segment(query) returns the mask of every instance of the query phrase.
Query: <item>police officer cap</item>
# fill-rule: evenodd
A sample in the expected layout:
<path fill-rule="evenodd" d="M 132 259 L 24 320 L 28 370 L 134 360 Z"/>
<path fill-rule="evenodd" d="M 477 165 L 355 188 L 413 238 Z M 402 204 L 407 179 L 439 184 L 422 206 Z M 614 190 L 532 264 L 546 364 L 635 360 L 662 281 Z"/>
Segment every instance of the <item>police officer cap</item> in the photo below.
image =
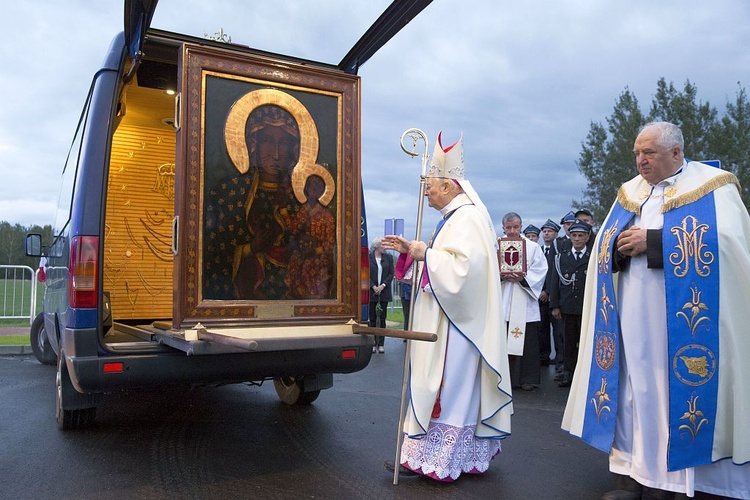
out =
<path fill-rule="evenodd" d="M 584 222 L 579 220 L 575 220 L 575 222 L 571 226 L 569 230 L 571 232 L 582 232 L 590 234 L 591 230 L 592 229 L 590 225 Z"/>
<path fill-rule="evenodd" d="M 537 235 L 538 236 L 540 234 L 541 230 L 535 226 L 531 224 L 530 224 L 522 231 L 524 235 L 532 233 Z"/>
<path fill-rule="evenodd" d="M 559 225 L 550 219 L 546 219 L 548 220 L 542 225 L 542 229 L 547 228 L 549 228 L 558 233 L 561 228 L 560 225 Z"/>
<path fill-rule="evenodd" d="M 572 210 L 565 215 L 561 218 L 561 224 L 562 224 L 575 221 L 575 214 Z"/>
<path fill-rule="evenodd" d="M 576 211 L 574 215 L 577 219 L 580 214 L 584 214 L 592 218 L 593 220 L 593 216 L 591 212 L 587 209 L 583 208 Z"/>

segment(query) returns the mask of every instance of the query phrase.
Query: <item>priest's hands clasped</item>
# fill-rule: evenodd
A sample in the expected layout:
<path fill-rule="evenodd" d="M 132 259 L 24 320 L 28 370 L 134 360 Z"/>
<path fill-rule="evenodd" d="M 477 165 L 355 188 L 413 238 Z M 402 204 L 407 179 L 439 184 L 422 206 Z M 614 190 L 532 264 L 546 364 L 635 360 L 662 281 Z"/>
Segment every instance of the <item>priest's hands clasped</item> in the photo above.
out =
<path fill-rule="evenodd" d="M 427 246 L 424 242 L 415 240 L 410 242 L 404 238 L 396 235 L 389 235 L 382 238 L 382 246 L 386 249 L 394 250 L 400 253 L 408 253 L 413 260 L 420 261 L 424 260 Z"/>
<path fill-rule="evenodd" d="M 633 226 L 628 229 L 623 231 L 617 238 L 617 251 L 624 255 L 632 257 L 646 252 L 647 246 L 647 231 L 637 226 Z"/>

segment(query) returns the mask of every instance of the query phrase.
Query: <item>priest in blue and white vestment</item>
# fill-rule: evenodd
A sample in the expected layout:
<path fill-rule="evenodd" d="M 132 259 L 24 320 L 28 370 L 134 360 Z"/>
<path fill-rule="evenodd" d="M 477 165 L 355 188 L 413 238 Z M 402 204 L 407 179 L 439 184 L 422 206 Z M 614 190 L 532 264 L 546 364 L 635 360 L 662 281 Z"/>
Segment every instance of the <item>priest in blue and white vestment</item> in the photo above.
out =
<path fill-rule="evenodd" d="M 696 491 L 737 498 L 750 498 L 750 322 L 746 316 L 750 302 L 750 217 L 740 198 L 738 181 L 733 174 L 698 162 L 684 161 L 682 131 L 672 123 L 660 122 L 645 125 L 633 146 L 639 175 L 621 186 L 617 199 L 598 234 L 589 264 L 578 365 L 561 427 L 609 454 L 609 467 L 619 491 L 607 493 L 606 498 L 663 498 L 663 492 L 679 492 L 692 497 Z"/>

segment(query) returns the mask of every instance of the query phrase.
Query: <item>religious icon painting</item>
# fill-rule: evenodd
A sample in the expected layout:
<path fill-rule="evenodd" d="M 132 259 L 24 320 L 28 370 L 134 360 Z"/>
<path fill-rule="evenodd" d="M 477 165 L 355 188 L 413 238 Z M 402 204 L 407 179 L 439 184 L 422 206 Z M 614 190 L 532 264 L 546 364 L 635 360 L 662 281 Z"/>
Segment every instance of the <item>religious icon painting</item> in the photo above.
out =
<path fill-rule="evenodd" d="M 526 273 L 526 256 L 525 241 L 519 237 L 504 237 L 498 239 L 498 261 L 501 275 L 513 273 Z"/>
<path fill-rule="evenodd" d="M 179 118 L 177 133 L 178 161 L 175 174 L 176 208 L 178 224 L 175 281 L 185 292 L 174 302 L 173 325 L 178 328 L 194 324 L 230 324 L 241 321 L 278 322 L 303 318 L 319 321 L 358 317 L 358 280 L 346 279 L 348 269 L 358 269 L 359 247 L 358 231 L 360 204 L 359 125 L 359 77 L 249 54 L 239 57 L 214 48 L 185 45 L 181 55 Z"/>

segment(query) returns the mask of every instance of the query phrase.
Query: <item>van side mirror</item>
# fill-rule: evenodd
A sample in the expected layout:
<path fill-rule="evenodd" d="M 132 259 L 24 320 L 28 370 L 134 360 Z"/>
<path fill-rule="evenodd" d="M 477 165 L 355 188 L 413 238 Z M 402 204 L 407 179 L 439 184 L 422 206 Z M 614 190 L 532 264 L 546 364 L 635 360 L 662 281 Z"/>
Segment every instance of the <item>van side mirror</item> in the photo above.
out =
<path fill-rule="evenodd" d="M 25 244 L 25 255 L 33 257 L 42 257 L 42 238 L 40 234 L 32 233 L 26 235 Z"/>

